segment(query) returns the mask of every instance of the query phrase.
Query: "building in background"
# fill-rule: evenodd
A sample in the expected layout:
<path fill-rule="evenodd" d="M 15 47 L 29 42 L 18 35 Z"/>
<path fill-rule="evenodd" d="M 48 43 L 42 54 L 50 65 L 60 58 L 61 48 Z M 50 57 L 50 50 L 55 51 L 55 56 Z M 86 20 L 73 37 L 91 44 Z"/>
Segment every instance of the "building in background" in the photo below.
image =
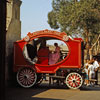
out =
<path fill-rule="evenodd" d="M 9 83 L 12 83 L 13 75 L 13 42 L 14 42 L 21 39 L 21 28 L 20 13 L 20 8 L 22 1 L 20 0 L 7 0 L 7 11 L 6 26 L 6 32 L 7 30 L 6 37 L 6 66 L 5 71 L 6 75 L 5 76 L 7 86 Z"/>

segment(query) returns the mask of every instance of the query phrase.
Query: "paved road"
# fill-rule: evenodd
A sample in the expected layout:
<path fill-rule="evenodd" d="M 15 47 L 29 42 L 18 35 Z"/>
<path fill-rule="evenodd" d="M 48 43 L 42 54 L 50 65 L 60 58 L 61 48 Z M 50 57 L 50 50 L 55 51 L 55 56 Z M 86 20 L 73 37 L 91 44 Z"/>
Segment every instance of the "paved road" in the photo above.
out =
<path fill-rule="evenodd" d="M 53 85 L 49 86 L 48 82 L 43 82 L 40 86 L 36 87 L 29 88 L 27 89 L 19 87 L 20 86 L 15 87 L 11 87 L 6 89 L 6 100 L 100 100 L 100 87 L 99 85 L 94 87 L 87 87 L 83 86 L 81 89 L 73 90 L 69 89 L 65 86 L 61 86 Z"/>

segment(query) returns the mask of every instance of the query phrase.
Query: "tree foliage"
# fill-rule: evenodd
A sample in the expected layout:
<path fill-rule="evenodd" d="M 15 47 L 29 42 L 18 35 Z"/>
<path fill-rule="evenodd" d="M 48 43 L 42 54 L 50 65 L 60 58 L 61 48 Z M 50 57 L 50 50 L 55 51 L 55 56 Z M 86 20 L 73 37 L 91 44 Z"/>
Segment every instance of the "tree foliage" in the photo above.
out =
<path fill-rule="evenodd" d="M 61 29 L 59 30 L 67 32 L 67 34 L 70 34 L 81 33 L 83 37 L 85 37 L 89 35 L 87 34 L 92 34 L 92 36 L 96 34 L 100 33 L 100 0 L 53 0 L 52 2 L 52 6 L 53 10 L 52 11 L 48 13 L 48 22 L 51 27 L 52 28 L 57 29 Z"/>

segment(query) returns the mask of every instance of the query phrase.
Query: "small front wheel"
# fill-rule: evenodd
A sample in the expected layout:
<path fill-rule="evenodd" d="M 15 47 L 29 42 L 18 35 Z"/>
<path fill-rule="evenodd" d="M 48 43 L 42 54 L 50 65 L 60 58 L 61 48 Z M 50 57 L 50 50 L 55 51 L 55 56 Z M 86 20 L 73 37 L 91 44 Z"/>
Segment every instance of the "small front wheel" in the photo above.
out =
<path fill-rule="evenodd" d="M 22 87 L 27 88 L 31 87 L 36 83 L 37 77 L 35 70 L 31 69 L 33 68 L 26 67 L 21 69 L 20 69 L 17 74 L 17 81 Z"/>
<path fill-rule="evenodd" d="M 73 89 L 77 89 L 81 87 L 83 82 L 82 76 L 78 73 L 74 72 L 71 73 L 70 72 L 66 78 L 66 84 L 69 88 Z"/>

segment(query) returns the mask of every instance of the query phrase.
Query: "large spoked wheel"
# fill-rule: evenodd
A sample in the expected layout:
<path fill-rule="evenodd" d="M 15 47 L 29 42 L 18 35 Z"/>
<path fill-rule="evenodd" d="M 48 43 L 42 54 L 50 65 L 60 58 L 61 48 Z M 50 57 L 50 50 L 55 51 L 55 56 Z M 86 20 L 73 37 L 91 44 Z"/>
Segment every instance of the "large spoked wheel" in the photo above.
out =
<path fill-rule="evenodd" d="M 22 68 L 22 69 L 18 71 L 17 76 L 17 81 L 22 87 L 27 88 L 31 87 L 36 83 L 37 77 L 36 73 L 33 69 L 25 67 L 26 68 Z"/>
<path fill-rule="evenodd" d="M 77 89 L 81 87 L 83 82 L 82 76 L 79 74 L 75 72 L 68 74 L 68 76 L 66 78 L 66 84 L 69 88 L 73 89 Z"/>

